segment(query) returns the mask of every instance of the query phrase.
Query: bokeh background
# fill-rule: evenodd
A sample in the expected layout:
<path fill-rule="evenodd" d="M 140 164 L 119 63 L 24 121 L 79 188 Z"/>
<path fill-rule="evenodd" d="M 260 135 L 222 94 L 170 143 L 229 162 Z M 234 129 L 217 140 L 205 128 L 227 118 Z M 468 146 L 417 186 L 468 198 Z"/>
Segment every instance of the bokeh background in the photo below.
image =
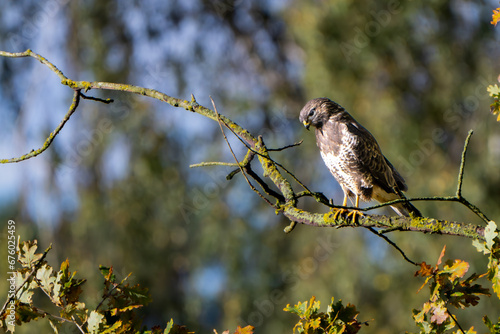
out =
<path fill-rule="evenodd" d="M 461 152 L 468 130 L 475 130 L 469 150 L 464 183 L 464 195 L 494 220 L 500 215 L 500 126 L 489 112 L 490 99 L 485 87 L 498 81 L 500 28 L 490 25 L 492 9 L 499 6 L 496 1 L 322 1 L 278 0 L 269 1 L 225 0 L 115 1 L 23 0 L 0 3 L 0 49 L 13 52 L 31 48 L 57 65 L 68 77 L 77 80 L 122 82 L 156 89 L 172 96 L 188 99 L 193 93 L 200 104 L 210 107 L 209 95 L 216 101 L 219 111 L 256 135 L 261 134 L 269 147 L 279 147 L 304 139 L 302 145 L 272 155 L 311 188 L 341 203 L 342 192 L 321 161 L 312 133 L 304 130 L 297 115 L 307 99 L 326 95 L 341 104 L 375 135 L 384 153 L 408 181 L 410 196 L 452 195 L 455 191 Z M 296 318 L 282 311 L 284 306 L 316 296 L 325 308 L 332 297 L 357 305 L 362 321 L 371 321 L 366 333 L 400 333 L 417 330 L 411 318 L 411 309 L 420 308 L 428 293 L 415 293 L 423 281 L 412 276 L 416 270 L 385 242 L 362 229 L 325 229 L 299 226 L 288 236 L 282 232 L 287 223 L 250 190 L 241 175 L 229 182 L 224 177 L 232 170 L 224 167 L 189 168 L 190 163 L 233 160 L 215 122 L 151 99 L 120 93 L 90 91 L 92 95 L 116 100 L 111 106 L 85 100 L 49 149 L 39 157 L 20 163 L 0 166 L 0 245 L 6 244 L 7 221 L 12 218 L 22 239 L 38 239 L 41 250 L 54 243 L 48 259 L 54 267 L 67 258 L 79 277 L 87 278 L 84 301 L 91 307 L 101 299 L 99 265 L 113 266 L 119 279 L 132 272 L 131 281 L 149 288 L 154 301 L 141 311 L 146 325 L 164 325 L 171 319 L 197 332 L 220 331 L 250 324 L 260 333 L 291 331 Z M 11 158 L 39 147 L 60 121 L 70 104 L 72 93 L 52 72 L 32 59 L 0 59 L 0 158 Z M 466 239 L 409 233 L 390 235 L 412 260 L 434 263 L 446 243 L 448 257 L 471 261 L 471 272 L 485 272 L 485 262 Z M 459 205 L 446 203 L 416 203 L 426 216 L 481 224 L 478 218 Z M 462 326 L 483 329 L 481 319 L 484 314 L 495 320 L 500 314 L 498 300 L 486 298 L 479 308 L 457 313 Z M 19 333 L 50 332 L 49 325 L 43 322 L 17 327 Z M 322 212 L 328 210 L 308 200 L 301 200 L 301 207 Z M 0 272 L 6 272 L 6 247 L 0 247 Z M 245 151 L 234 137 L 230 140 L 240 158 Z M 0 297 L 8 293 L 5 279 L 0 280 Z M 39 296 L 38 304 L 53 312 L 43 296 Z"/>

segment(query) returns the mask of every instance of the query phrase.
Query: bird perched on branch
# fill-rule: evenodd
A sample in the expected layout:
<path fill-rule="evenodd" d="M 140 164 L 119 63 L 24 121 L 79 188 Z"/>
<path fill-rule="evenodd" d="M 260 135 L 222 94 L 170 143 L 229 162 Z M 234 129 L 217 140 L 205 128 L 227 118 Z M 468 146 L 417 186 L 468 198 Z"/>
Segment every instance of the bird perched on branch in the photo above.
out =
<path fill-rule="evenodd" d="M 316 141 L 325 164 L 342 188 L 344 195 L 343 206 L 346 206 L 348 197 L 355 197 L 355 207 L 359 208 L 359 200 L 368 201 L 374 199 L 382 203 L 404 198 L 402 191 L 408 190 L 404 179 L 382 153 L 378 144 L 372 134 L 355 120 L 343 107 L 327 98 L 317 98 L 307 102 L 301 111 L 299 119 L 308 130 L 311 125 L 316 129 Z M 402 202 L 391 205 L 395 212 L 402 216 L 421 216 L 420 212 L 409 202 Z M 349 213 L 356 222 L 356 215 L 363 215 L 360 211 L 354 210 Z M 347 210 L 341 209 L 335 213 L 335 218 Z"/>

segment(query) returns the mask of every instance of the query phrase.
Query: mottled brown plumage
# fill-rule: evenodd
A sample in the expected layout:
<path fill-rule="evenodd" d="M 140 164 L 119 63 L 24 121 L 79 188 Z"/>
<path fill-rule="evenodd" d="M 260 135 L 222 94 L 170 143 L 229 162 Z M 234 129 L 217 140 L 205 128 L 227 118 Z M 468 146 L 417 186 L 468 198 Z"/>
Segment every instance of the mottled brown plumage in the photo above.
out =
<path fill-rule="evenodd" d="M 317 98 L 308 102 L 301 111 L 299 119 L 307 128 L 312 125 L 316 130 L 316 139 L 322 158 L 332 174 L 342 187 L 344 194 L 344 200 L 343 204 L 345 207 L 348 197 L 354 197 L 356 201 L 356 208 L 359 204 L 359 200 L 368 201 L 374 199 L 382 203 L 401 198 L 399 194 L 407 190 L 407 186 L 403 178 L 381 152 L 379 145 L 371 133 L 356 121 L 344 108 L 327 98 Z M 390 206 L 400 215 L 408 216 L 410 212 L 417 216 L 421 216 L 420 212 L 407 201 Z"/>

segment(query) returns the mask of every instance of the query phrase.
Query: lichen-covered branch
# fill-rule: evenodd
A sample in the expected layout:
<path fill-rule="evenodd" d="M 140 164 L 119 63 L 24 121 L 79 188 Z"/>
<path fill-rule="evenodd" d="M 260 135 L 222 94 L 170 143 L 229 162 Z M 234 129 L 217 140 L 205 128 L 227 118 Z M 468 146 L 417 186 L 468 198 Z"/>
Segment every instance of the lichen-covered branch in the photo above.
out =
<path fill-rule="evenodd" d="M 90 99 L 105 103 L 111 103 L 112 99 L 101 99 L 89 97 L 81 93 L 94 89 L 127 92 L 149 97 L 189 111 L 194 112 L 218 122 L 223 133 L 222 125 L 230 130 L 248 149 L 247 155 L 240 162 L 235 156 L 235 163 L 221 163 L 217 162 L 196 164 L 191 167 L 222 165 L 228 165 L 238 167 L 228 176 L 228 180 L 241 171 L 251 187 L 269 204 L 293 223 L 284 230 L 290 232 L 297 223 L 321 227 L 352 227 L 361 226 L 371 228 L 382 228 L 381 234 L 396 230 L 401 231 L 416 231 L 428 233 L 452 235 L 480 239 L 484 239 L 484 227 L 476 225 L 429 218 L 411 217 L 396 217 L 377 215 L 365 215 L 359 218 L 356 225 L 340 216 L 335 220 L 333 213 L 315 213 L 302 210 L 297 207 L 299 198 L 306 196 L 312 197 L 327 207 L 334 208 L 341 208 L 332 204 L 320 193 L 312 192 L 296 177 L 282 165 L 271 158 L 270 152 L 296 146 L 301 143 L 286 146 L 280 149 L 268 149 L 261 136 L 255 136 L 228 118 L 218 113 L 214 104 L 214 110 L 201 106 L 192 95 L 190 100 L 179 99 L 153 89 L 119 83 L 78 81 L 67 78 L 56 66 L 43 57 L 30 50 L 24 52 L 16 53 L 0 51 L 0 56 L 15 58 L 30 57 L 36 59 L 49 68 L 61 79 L 61 83 L 74 90 L 73 102 L 64 118 L 54 132 L 49 135 L 42 148 L 17 158 L 0 160 L 0 164 L 23 161 L 40 154 L 47 149 L 78 106 L 80 98 Z M 405 199 L 400 201 L 429 200 L 438 200 L 460 202 L 485 221 L 489 220 L 478 208 L 464 198 L 461 193 L 467 145 L 473 132 L 470 132 L 465 144 L 460 169 L 456 196 L 429 198 Z M 251 163 L 256 155 L 264 171 L 264 179 L 258 176 L 251 168 Z M 295 192 L 290 181 L 282 174 L 281 169 L 302 187 L 305 191 Z M 247 175 L 253 178 L 266 193 L 260 193 L 250 182 Z M 279 192 L 272 190 L 266 182 L 266 177 L 277 187 Z M 393 204 L 394 201 L 363 209 L 366 210 Z M 276 203 L 272 203 L 271 199 L 275 199 Z"/>
<path fill-rule="evenodd" d="M 381 228 L 391 231 L 395 230 L 402 231 L 415 231 L 433 234 L 452 235 L 484 240 L 484 227 L 470 224 L 424 217 L 387 216 L 383 215 L 365 215 L 358 217 L 358 221 L 357 225 L 352 224 L 351 220 L 347 220 L 342 217 L 334 219 L 334 212 L 320 213 L 313 213 L 296 208 L 285 208 L 282 213 L 290 219 L 307 225 L 322 227 L 334 227 L 338 228 L 347 227 L 355 227 L 359 226 Z"/>

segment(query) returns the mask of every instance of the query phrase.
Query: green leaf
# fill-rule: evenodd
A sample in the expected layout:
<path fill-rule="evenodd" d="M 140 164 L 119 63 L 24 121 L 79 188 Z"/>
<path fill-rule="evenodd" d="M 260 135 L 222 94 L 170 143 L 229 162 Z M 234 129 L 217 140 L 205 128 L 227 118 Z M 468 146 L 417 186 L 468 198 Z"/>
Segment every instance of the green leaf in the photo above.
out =
<path fill-rule="evenodd" d="M 300 321 L 294 326 L 294 332 L 316 334 L 322 333 L 355 334 L 360 330 L 362 324 L 356 320 L 358 312 L 354 306 L 350 304 L 344 307 L 341 300 L 335 303 L 333 297 L 326 313 L 319 312 L 320 302 L 315 300 L 314 295 L 310 300 L 302 303 L 300 302 L 293 307 L 288 306 L 283 310 L 294 313 L 300 317 Z"/>
<path fill-rule="evenodd" d="M 99 333 L 101 334 L 116 333 L 116 330 L 120 328 L 123 324 L 121 320 L 118 320 L 111 326 L 105 330 Z"/>
<path fill-rule="evenodd" d="M 16 313 L 18 317 L 20 322 L 28 322 L 32 320 L 36 320 L 45 316 L 44 314 L 39 314 L 41 313 L 37 312 L 37 309 L 29 305 L 23 303 L 19 303 L 16 307 Z"/>
<path fill-rule="evenodd" d="M 49 319 L 49 323 L 55 334 L 58 334 L 59 332 L 60 323 L 51 319 Z"/>
<path fill-rule="evenodd" d="M 413 319 L 414 319 L 416 323 L 420 323 L 424 322 L 425 318 L 425 312 L 422 310 L 413 309 L 412 311 L 413 315 Z"/>
<path fill-rule="evenodd" d="M 488 91 L 490 96 L 493 97 L 500 95 L 500 88 L 499 88 L 496 83 L 495 85 L 491 85 L 487 87 L 487 91 Z"/>
<path fill-rule="evenodd" d="M 498 234 L 496 231 L 497 227 L 496 223 L 494 221 L 490 221 L 486 227 L 484 234 L 485 232 L 486 247 L 490 250 L 492 250 L 494 244 L 494 240 Z"/>
<path fill-rule="evenodd" d="M 88 325 L 88 331 L 93 334 L 94 333 L 99 333 L 99 328 L 105 316 L 101 314 L 94 310 L 94 311 L 91 312 L 89 317 L 87 321 Z"/>
<path fill-rule="evenodd" d="M 490 331 L 490 333 L 500 333 L 500 317 L 498 320 L 499 320 L 497 323 L 493 323 L 487 316 L 483 316 L 483 321 Z"/>
<path fill-rule="evenodd" d="M 106 280 L 111 282 L 114 283 L 116 282 L 116 277 L 113 273 L 113 268 L 111 267 L 106 267 L 101 265 L 100 264 L 99 269 Z"/>
<path fill-rule="evenodd" d="M 142 287 L 138 284 L 135 285 L 130 287 L 127 285 L 123 287 L 123 291 L 131 300 L 133 304 L 139 304 L 144 305 L 148 304 L 151 300 L 151 297 L 149 293 L 148 294 L 148 289 Z"/>
<path fill-rule="evenodd" d="M 472 243 L 475 248 L 480 252 L 484 254 L 486 254 L 490 253 L 490 249 L 489 251 L 487 247 L 486 249 L 486 245 L 485 243 L 478 240 L 479 239 L 474 239 Z"/>
<path fill-rule="evenodd" d="M 167 324 L 167 326 L 164 331 L 164 334 L 169 334 L 174 324 L 172 317 L 171 319 Z"/>
<path fill-rule="evenodd" d="M 497 294 L 498 298 L 500 298 L 500 269 L 498 264 L 498 260 L 491 260 L 490 263 L 488 273 L 488 278 L 492 283 L 494 292 Z"/>
<path fill-rule="evenodd" d="M 53 268 L 46 264 L 43 264 L 37 271 L 36 276 L 41 288 L 51 299 L 53 303 L 57 305 L 62 305 L 59 296 L 59 292 L 62 286 L 58 283 L 56 283 L 56 278 L 53 274 Z"/>
<path fill-rule="evenodd" d="M 75 279 L 76 272 L 69 271 L 69 262 L 70 261 L 66 260 L 61 263 L 61 268 L 57 275 L 56 282 L 58 284 L 61 286 L 59 294 L 59 298 L 64 297 L 65 302 L 69 304 L 75 303 L 79 301 L 79 297 L 82 292 L 81 286 L 87 281 L 84 279 Z M 54 289 L 56 293 L 57 289 Z"/>
<path fill-rule="evenodd" d="M 113 316 L 115 316 L 119 314 L 120 313 L 126 312 L 135 309 L 143 307 L 143 305 L 131 305 L 121 308 L 114 308 L 110 310 L 110 314 Z"/>
<path fill-rule="evenodd" d="M 85 304 L 82 302 L 75 302 L 77 303 L 73 303 L 69 304 L 60 310 L 61 316 L 65 318 L 70 318 L 75 315 L 78 316 L 83 319 L 86 317 L 86 311 Z"/>
<path fill-rule="evenodd" d="M 16 288 L 16 289 L 20 288 L 17 294 L 17 300 L 18 300 L 23 303 L 30 304 L 32 303 L 33 290 L 37 287 L 36 283 L 32 281 L 31 283 L 27 284 L 26 284 L 21 288 L 20 289 L 21 286 L 24 282 L 29 274 L 27 271 L 24 276 L 21 272 L 15 272 Z"/>
<path fill-rule="evenodd" d="M 321 324 L 321 319 L 319 318 L 317 318 L 315 319 L 310 322 L 310 326 L 314 329 L 315 329 L 315 330 L 319 328 Z"/>
<path fill-rule="evenodd" d="M 482 242 L 476 239 L 473 240 L 473 245 L 478 251 L 484 253 L 482 254 L 487 254 L 492 253 L 495 242 L 495 238 L 498 236 L 497 227 L 496 223 L 494 221 L 490 221 L 486 227 L 485 228 L 484 232 L 485 242 Z"/>
<path fill-rule="evenodd" d="M 304 302 L 299 302 L 295 305 L 292 307 L 288 304 L 284 309 L 284 311 L 296 314 L 297 315 L 302 318 L 306 316 L 306 314 L 308 307 L 308 302 L 306 301 Z"/>
<path fill-rule="evenodd" d="M 44 255 L 42 254 L 36 254 L 37 247 L 37 240 L 33 240 L 31 241 L 26 241 L 21 243 L 19 247 L 20 247 L 18 256 L 18 260 L 24 268 L 25 267 L 30 267 Z"/>

